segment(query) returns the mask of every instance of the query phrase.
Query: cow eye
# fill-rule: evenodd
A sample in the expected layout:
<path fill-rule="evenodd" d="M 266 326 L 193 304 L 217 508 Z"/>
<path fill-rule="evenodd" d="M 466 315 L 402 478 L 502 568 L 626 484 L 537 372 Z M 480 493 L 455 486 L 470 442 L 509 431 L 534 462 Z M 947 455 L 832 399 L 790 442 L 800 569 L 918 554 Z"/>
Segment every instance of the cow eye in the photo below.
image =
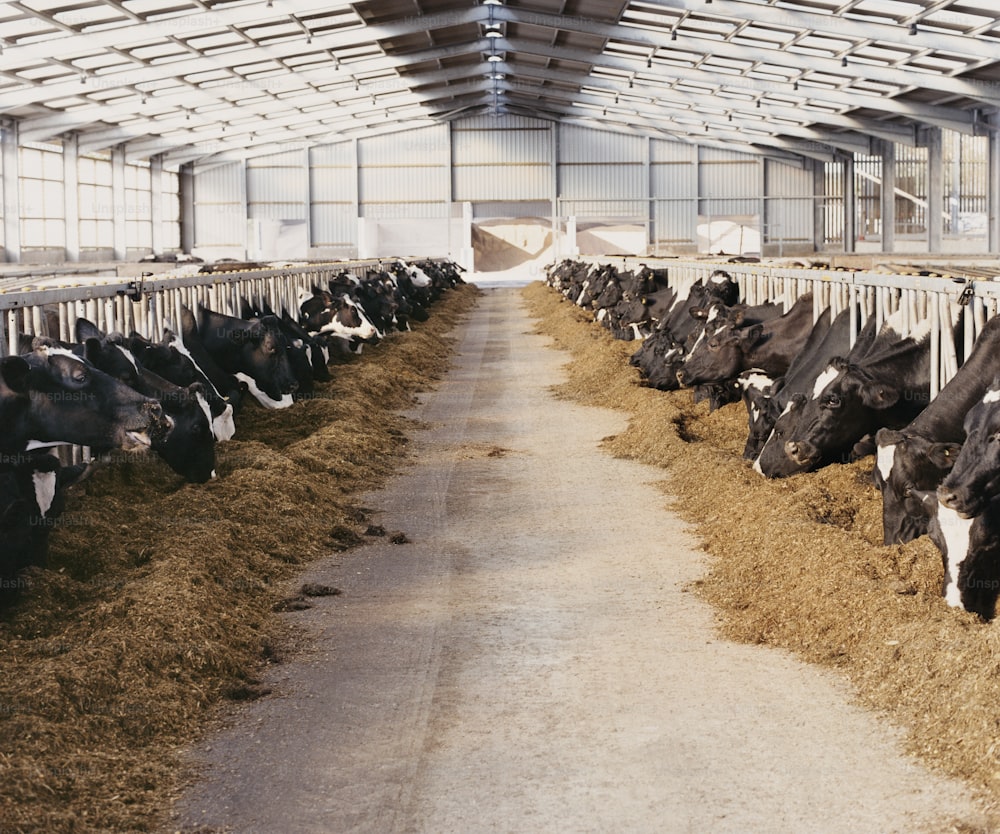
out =
<path fill-rule="evenodd" d="M 836 394 L 829 394 L 824 398 L 824 402 L 827 407 L 834 408 L 841 406 L 841 398 Z"/>

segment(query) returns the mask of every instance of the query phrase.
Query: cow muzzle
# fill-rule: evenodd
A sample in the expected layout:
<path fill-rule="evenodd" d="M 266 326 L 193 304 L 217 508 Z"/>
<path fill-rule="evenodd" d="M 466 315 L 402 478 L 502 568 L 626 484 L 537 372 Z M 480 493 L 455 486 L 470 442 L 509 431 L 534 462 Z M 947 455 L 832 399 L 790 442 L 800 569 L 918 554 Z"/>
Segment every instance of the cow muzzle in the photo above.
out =
<path fill-rule="evenodd" d="M 804 441 L 789 441 L 784 444 L 784 449 L 786 456 L 799 465 L 806 466 L 813 464 L 819 457 L 819 451 L 811 444 Z"/>

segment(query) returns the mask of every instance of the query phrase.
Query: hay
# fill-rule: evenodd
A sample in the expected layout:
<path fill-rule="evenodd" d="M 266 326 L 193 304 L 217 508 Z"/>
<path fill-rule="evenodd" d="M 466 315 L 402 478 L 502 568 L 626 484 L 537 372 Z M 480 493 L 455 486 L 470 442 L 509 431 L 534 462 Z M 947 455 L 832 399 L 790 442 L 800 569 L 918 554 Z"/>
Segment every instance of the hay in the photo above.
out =
<path fill-rule="evenodd" d="M 884 713 L 905 730 L 908 748 L 939 771 L 968 780 L 995 810 L 1000 794 L 1000 635 L 995 625 L 983 625 L 975 616 L 947 607 L 940 595 L 942 568 L 940 554 L 925 536 L 906 545 L 881 545 L 881 498 L 871 479 L 872 458 L 772 482 L 758 476 L 740 456 L 746 432 L 746 413 L 739 403 L 709 414 L 706 403 L 694 405 L 690 391 L 665 393 L 641 387 L 627 359 L 637 346 L 618 341 L 547 287 L 537 283 L 523 290 L 546 335 L 572 354 L 568 380 L 556 393 L 584 403 L 626 410 L 631 415 L 627 431 L 604 442 L 611 453 L 663 467 L 668 505 L 690 523 L 711 559 L 707 576 L 695 583 L 700 594 L 719 608 L 721 630 L 732 639 L 787 648 L 810 661 L 837 668 L 850 679 L 861 702 Z"/>
<path fill-rule="evenodd" d="M 402 460 L 409 423 L 397 413 L 445 371 L 452 342 L 446 335 L 475 302 L 475 287 L 460 287 L 438 302 L 429 321 L 333 369 L 334 381 L 317 387 L 316 396 L 279 413 L 248 406 L 239 417 L 237 439 L 217 447 L 219 479 L 203 485 L 186 484 L 155 458 L 124 457 L 73 490 L 64 517 L 51 536 L 50 569 L 27 575 L 21 600 L 0 618 L 0 784 L 0 829 L 13 832 L 135 832 L 156 830 L 181 779 L 180 750 L 204 730 L 218 703 L 263 695 L 254 677 L 264 663 L 274 662 L 285 634 L 272 609 L 289 596 L 284 586 L 300 564 L 360 542 L 366 514 L 352 503 L 352 495 L 379 486 Z"/>

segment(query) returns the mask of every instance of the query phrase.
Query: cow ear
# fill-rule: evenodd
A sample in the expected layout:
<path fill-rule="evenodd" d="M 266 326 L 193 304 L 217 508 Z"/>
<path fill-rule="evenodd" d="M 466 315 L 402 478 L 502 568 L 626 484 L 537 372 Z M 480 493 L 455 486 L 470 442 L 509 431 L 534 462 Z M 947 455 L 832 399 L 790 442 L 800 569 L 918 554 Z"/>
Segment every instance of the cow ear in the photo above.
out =
<path fill-rule="evenodd" d="M 787 406 L 790 411 L 797 410 L 803 407 L 807 401 L 806 395 L 802 393 L 795 393 L 789 400 Z"/>
<path fill-rule="evenodd" d="M 96 366 L 99 362 L 101 349 L 101 339 L 94 337 L 89 337 L 84 343 L 84 358 L 91 364 Z"/>
<path fill-rule="evenodd" d="M 874 381 L 873 383 L 859 385 L 860 399 L 865 406 L 878 410 L 890 408 L 898 402 L 902 393 L 898 387 L 880 381 Z"/>
<path fill-rule="evenodd" d="M 161 339 L 161 344 L 166 346 L 173 342 L 176 338 L 174 332 L 169 328 L 164 328 L 163 333 Z"/>
<path fill-rule="evenodd" d="M 732 311 L 729 316 L 730 322 L 735 326 L 740 327 L 744 322 L 746 317 L 744 308 L 739 310 Z"/>
<path fill-rule="evenodd" d="M 101 339 L 103 335 L 97 326 L 86 318 L 77 318 L 75 325 L 75 337 L 77 342 L 83 343 L 90 339 Z"/>
<path fill-rule="evenodd" d="M 900 431 L 884 427 L 879 429 L 875 436 L 876 442 L 879 447 L 883 447 L 899 445 L 905 440 L 905 435 Z"/>
<path fill-rule="evenodd" d="M 9 356 L 0 360 L 0 375 L 7 386 L 16 393 L 25 395 L 28 391 L 28 377 L 31 369 L 26 360 L 19 356 Z"/>
<path fill-rule="evenodd" d="M 951 469 L 962 448 L 960 444 L 940 442 L 942 443 L 932 443 L 927 453 L 928 458 L 934 465 L 940 469 Z"/>
<path fill-rule="evenodd" d="M 761 339 L 763 332 L 763 324 L 758 323 L 741 329 L 739 332 L 739 338 L 745 348 L 750 348 L 757 344 Z"/>

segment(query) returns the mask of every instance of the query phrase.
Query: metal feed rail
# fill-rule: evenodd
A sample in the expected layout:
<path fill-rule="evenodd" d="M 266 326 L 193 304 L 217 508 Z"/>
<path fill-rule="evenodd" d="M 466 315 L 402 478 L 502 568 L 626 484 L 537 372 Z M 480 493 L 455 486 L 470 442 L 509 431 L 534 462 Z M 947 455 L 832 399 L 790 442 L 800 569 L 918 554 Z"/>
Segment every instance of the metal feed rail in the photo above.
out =
<path fill-rule="evenodd" d="M 129 280 L 107 279 L 98 282 L 42 289 L 0 291 L 0 356 L 18 353 L 18 334 L 45 335 L 73 342 L 76 319 L 85 317 L 107 332 L 138 333 L 157 342 L 167 327 L 179 333 L 182 305 L 193 311 L 201 304 L 223 314 L 239 316 L 241 299 L 267 304 L 279 313 L 284 308 L 294 315 L 298 308 L 297 298 L 301 292 L 310 292 L 314 284 L 325 287 L 329 279 L 346 270 L 362 277 L 370 270 L 379 270 L 388 259 L 334 262 L 276 269 L 247 270 L 173 277 L 162 273 Z M 58 321 L 58 333 L 49 332 L 48 318 Z"/>
<path fill-rule="evenodd" d="M 739 284 L 742 297 L 747 304 L 758 304 L 769 300 L 783 303 L 786 310 L 802 295 L 813 291 L 814 319 L 829 305 L 834 316 L 845 308 L 851 309 L 852 343 L 869 317 L 874 316 L 879 326 L 891 315 L 901 310 L 903 335 L 922 325 L 929 324 L 931 335 L 931 397 L 957 373 L 959 362 L 954 345 L 953 312 L 957 305 L 964 306 L 962 353 L 967 356 L 987 319 L 997 314 L 1000 303 L 1000 274 L 991 280 L 968 277 L 945 277 L 860 271 L 844 271 L 819 268 L 798 268 L 758 263 L 738 263 L 631 257 L 580 257 L 581 261 L 597 264 L 610 263 L 624 270 L 638 270 L 643 264 L 653 269 L 667 268 L 669 284 L 685 278 L 706 280 L 716 270 L 724 270 Z"/>

